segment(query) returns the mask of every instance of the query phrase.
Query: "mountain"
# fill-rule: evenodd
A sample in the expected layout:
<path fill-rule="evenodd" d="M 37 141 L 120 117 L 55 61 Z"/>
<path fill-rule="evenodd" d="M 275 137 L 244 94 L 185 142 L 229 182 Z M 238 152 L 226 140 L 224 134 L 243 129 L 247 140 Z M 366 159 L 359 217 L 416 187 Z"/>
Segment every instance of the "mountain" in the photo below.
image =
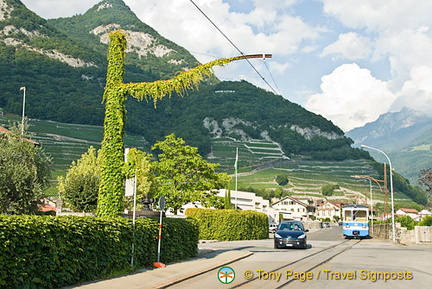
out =
<path fill-rule="evenodd" d="M 66 18 L 55 19 L 47 21 L 27 9 L 19 0 L 0 0 L 0 114 L 21 114 L 22 104 L 21 86 L 26 86 L 26 116 L 35 119 L 57 121 L 62 123 L 51 123 L 51 128 L 56 131 L 66 123 L 102 126 L 105 106 L 101 103 L 105 82 L 108 32 L 113 30 L 122 29 L 128 33 L 125 82 L 151 81 L 169 78 L 181 71 L 198 65 L 196 59 L 185 49 L 159 35 L 155 30 L 140 21 L 132 11 L 120 0 L 104 0 L 82 15 Z M 370 158 L 368 153 L 351 147 L 352 140 L 330 121 L 319 115 L 312 113 L 280 96 L 256 87 L 245 81 L 220 81 L 215 77 L 211 77 L 196 90 L 187 91 L 185 98 L 181 98 L 175 94 L 158 102 L 158 106 L 128 98 L 126 105 L 127 112 L 126 131 L 136 136 L 135 146 L 146 149 L 170 133 L 175 133 L 190 145 L 199 147 L 200 153 L 212 161 L 225 162 L 224 168 L 228 173 L 232 168 L 234 148 L 239 148 L 240 164 L 247 169 L 270 167 L 289 159 L 318 161 L 365 160 Z M 49 136 L 54 137 L 53 149 L 58 150 L 56 132 L 38 132 L 43 147 Z M 65 137 L 80 139 L 82 132 L 79 126 L 71 126 Z M 96 135 L 91 135 L 90 139 L 97 142 Z M 80 145 L 89 143 L 84 138 Z M 62 150 L 62 156 L 69 153 Z"/>
<path fill-rule="evenodd" d="M 430 168 L 432 161 L 432 152 L 431 148 L 432 142 L 432 118 L 421 114 L 411 109 L 404 108 L 399 112 L 386 113 L 380 116 L 375 122 L 369 123 L 362 127 L 354 129 L 346 133 L 346 136 L 350 138 L 354 141 L 354 146 L 358 147 L 362 144 L 381 149 L 387 153 L 392 162 L 392 166 L 414 184 L 417 184 L 418 175 L 422 169 Z M 371 154 L 378 160 L 384 161 L 382 154 L 371 151 Z"/>
<path fill-rule="evenodd" d="M 48 23 L 62 31 L 75 40 L 81 43 L 86 43 L 87 46 L 100 53 L 106 56 L 109 39 L 108 33 L 122 28 L 128 36 L 128 42 L 126 62 L 127 72 L 136 72 L 139 74 L 147 73 L 155 76 L 155 79 L 146 79 L 141 77 L 132 77 L 132 75 L 126 75 L 126 81 L 145 81 L 171 78 L 179 71 L 187 70 L 197 65 L 198 61 L 185 49 L 159 35 L 155 30 L 138 19 L 138 18 L 122 0 L 104 0 L 97 4 L 82 15 L 78 15 L 68 18 L 50 19 Z"/>
<path fill-rule="evenodd" d="M 101 102 L 106 70 L 106 57 L 109 31 L 123 29 L 128 35 L 125 81 L 152 81 L 171 77 L 177 73 L 197 65 L 196 59 L 185 49 L 159 35 L 155 30 L 140 21 L 122 0 L 103 0 L 82 15 L 46 21 L 30 11 L 18 1 L 0 0 L 2 10 L 0 20 L 0 72 L 2 79 L 0 86 L 0 106 L 4 111 L 19 114 L 22 106 L 19 88 L 23 86 L 27 87 L 26 112 L 28 117 L 71 123 L 98 125 L 103 123 L 104 108 Z M 150 104 L 129 98 L 126 103 L 127 113 L 126 131 L 141 135 L 146 139 L 148 146 L 172 132 L 183 138 L 190 144 L 198 147 L 203 155 L 211 153 L 211 139 L 227 137 L 233 141 L 242 139 L 271 141 L 280 145 L 282 153 L 300 155 L 320 159 L 353 159 L 369 157 L 359 150 L 349 148 L 352 141 L 345 137 L 340 129 L 324 118 L 314 114 L 287 100 L 245 82 L 221 82 L 213 77 L 201 86 L 199 90 L 190 91 L 184 99 L 174 95 L 159 102 L 157 108 Z"/>

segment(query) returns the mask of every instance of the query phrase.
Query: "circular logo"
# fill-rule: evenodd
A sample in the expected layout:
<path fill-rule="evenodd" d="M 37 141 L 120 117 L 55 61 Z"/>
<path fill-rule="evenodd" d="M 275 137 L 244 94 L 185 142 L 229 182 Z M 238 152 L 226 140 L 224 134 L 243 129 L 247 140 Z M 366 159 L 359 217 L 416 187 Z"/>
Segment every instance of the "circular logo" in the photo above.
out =
<path fill-rule="evenodd" d="M 230 267 L 224 266 L 226 267 L 222 267 L 218 272 L 218 279 L 221 283 L 225 284 L 229 284 L 233 282 L 235 278 L 235 271 Z"/>

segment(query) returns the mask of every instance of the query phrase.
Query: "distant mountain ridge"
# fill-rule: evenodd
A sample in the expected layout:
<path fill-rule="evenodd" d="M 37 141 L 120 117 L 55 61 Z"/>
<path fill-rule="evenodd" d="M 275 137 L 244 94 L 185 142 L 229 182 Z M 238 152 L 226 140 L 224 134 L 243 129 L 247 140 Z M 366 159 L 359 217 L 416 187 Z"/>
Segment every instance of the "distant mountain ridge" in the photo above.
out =
<path fill-rule="evenodd" d="M 392 161 L 394 167 L 414 184 L 416 184 L 418 176 L 421 170 L 432 167 L 432 118 L 410 109 L 405 108 L 398 112 L 394 112 L 381 115 L 375 122 L 369 123 L 362 127 L 354 129 L 346 133 L 346 136 L 350 138 L 354 141 L 354 146 L 358 147 L 363 144 L 378 148 L 386 152 Z M 377 153 L 371 151 L 371 154 L 378 160 L 384 161 L 383 156 Z"/>

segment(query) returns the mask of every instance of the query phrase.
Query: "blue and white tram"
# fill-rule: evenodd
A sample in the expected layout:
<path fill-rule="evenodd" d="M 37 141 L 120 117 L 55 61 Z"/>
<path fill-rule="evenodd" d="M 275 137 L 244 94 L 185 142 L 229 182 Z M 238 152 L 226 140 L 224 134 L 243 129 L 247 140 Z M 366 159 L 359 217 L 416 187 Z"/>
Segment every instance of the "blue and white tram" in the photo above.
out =
<path fill-rule="evenodd" d="M 367 205 L 358 205 L 354 204 L 352 205 L 346 205 L 342 207 L 343 231 L 343 235 L 348 238 L 353 237 L 369 237 L 369 229 L 368 216 L 369 211 Z"/>

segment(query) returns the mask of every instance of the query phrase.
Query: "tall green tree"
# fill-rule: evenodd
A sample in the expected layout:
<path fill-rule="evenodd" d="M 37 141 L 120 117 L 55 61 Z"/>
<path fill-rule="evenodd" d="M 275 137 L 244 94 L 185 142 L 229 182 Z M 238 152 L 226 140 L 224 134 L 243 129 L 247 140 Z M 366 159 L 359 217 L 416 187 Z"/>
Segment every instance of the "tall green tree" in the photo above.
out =
<path fill-rule="evenodd" d="M 25 214 L 29 214 L 37 211 L 37 203 L 39 199 L 43 197 L 43 189 L 48 185 L 50 177 L 50 160 L 44 153 L 42 149 L 29 140 L 22 137 L 20 128 L 13 126 L 10 132 L 0 132 L 0 213 Z"/>
<path fill-rule="evenodd" d="M 97 155 L 97 150 L 91 146 L 86 153 L 82 155 L 78 161 L 72 163 L 71 166 L 67 172 L 65 177 L 58 177 L 58 189 L 67 206 L 74 210 L 85 212 L 92 212 L 96 210 L 98 195 L 98 189 L 100 177 L 100 165 L 99 167 L 100 159 Z"/>
<path fill-rule="evenodd" d="M 172 134 L 166 137 L 164 141 L 160 141 L 153 146 L 151 150 L 158 150 L 162 152 L 158 154 L 158 161 L 154 162 L 153 166 L 156 176 L 155 178 L 158 185 L 156 197 L 165 196 L 166 200 L 166 207 L 175 213 L 185 204 L 192 202 L 199 202 L 205 206 L 214 199 L 214 195 L 218 192 L 213 189 L 223 188 L 227 183 L 229 179 L 228 175 L 224 173 L 218 173 L 215 171 L 219 164 L 208 163 L 198 153 L 198 148 L 186 145 L 184 140 Z"/>
<path fill-rule="evenodd" d="M 129 83 L 124 83 L 125 64 L 126 34 L 120 30 L 110 33 L 110 42 L 108 52 L 108 64 L 106 82 L 103 98 L 105 106 L 104 133 L 101 149 L 101 173 L 97 211 L 98 216 L 116 216 L 120 214 L 122 209 L 123 191 L 123 184 L 125 179 L 124 168 L 124 143 L 123 139 L 125 130 L 125 99 L 129 95 L 140 100 L 152 98 L 155 104 L 160 99 L 175 92 L 181 95 L 188 89 L 192 89 L 207 77 L 213 74 L 212 67 L 216 65 L 222 66 L 235 60 L 248 58 L 248 56 L 229 58 L 216 60 L 196 67 L 190 70 L 180 73 L 174 78 L 167 80 L 161 80 L 153 82 Z"/>

